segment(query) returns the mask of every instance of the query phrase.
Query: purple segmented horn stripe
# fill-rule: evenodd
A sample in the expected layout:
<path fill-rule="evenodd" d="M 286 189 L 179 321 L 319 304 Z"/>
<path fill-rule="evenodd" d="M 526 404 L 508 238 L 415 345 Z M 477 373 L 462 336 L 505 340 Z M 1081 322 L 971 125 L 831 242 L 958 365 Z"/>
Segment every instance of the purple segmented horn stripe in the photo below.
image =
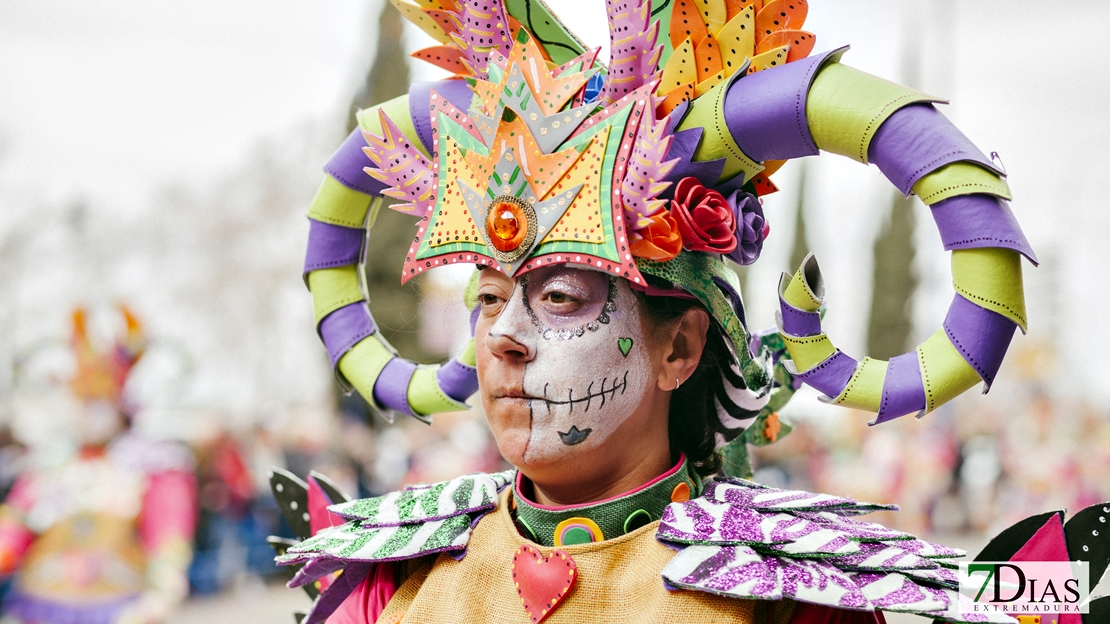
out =
<path fill-rule="evenodd" d="M 892 358 L 889 362 L 884 382 L 879 412 L 876 418 L 871 424 L 879 424 L 909 414 L 919 412 L 926 408 L 926 400 L 917 353 L 914 351 Z"/>
<path fill-rule="evenodd" d="M 850 380 L 858 364 L 856 360 L 845 354 L 838 349 L 834 354 L 824 361 L 798 376 L 808 385 L 830 397 L 834 398 L 840 395 Z"/>
<path fill-rule="evenodd" d="M 433 145 L 432 134 L 432 120 L 429 112 L 431 91 L 433 90 L 461 111 L 469 110 L 473 94 L 466 81 L 450 79 L 441 81 L 414 83 L 409 92 L 409 108 L 414 127 L 421 142 L 427 153 L 432 153 L 437 148 Z"/>
<path fill-rule="evenodd" d="M 848 49 L 845 47 L 742 77 L 730 86 L 724 102 L 724 116 L 729 131 L 744 154 L 757 161 L 788 159 L 818 154 L 818 149 L 809 131 L 806 115 L 806 104 L 809 88 L 817 72 L 827 61 L 837 59 Z"/>
<path fill-rule="evenodd" d="M 877 130 L 869 146 L 869 158 L 898 189 L 907 197 L 911 194 L 913 184 L 929 173 L 949 164 L 962 161 L 971 161 L 1000 175 L 1005 174 L 946 118 L 929 103 L 906 106 L 893 113 Z"/>
<path fill-rule="evenodd" d="M 469 324 L 471 337 L 475 335 L 476 325 L 481 310 L 480 306 L 476 305 L 471 311 L 469 317 Z"/>
<path fill-rule="evenodd" d="M 331 313 L 322 320 L 318 327 L 319 333 L 328 351 L 332 366 L 336 366 L 340 358 L 357 343 L 377 331 L 376 325 L 365 303 L 360 302 L 340 308 Z"/>
<path fill-rule="evenodd" d="M 451 398 L 459 402 L 464 402 L 478 390 L 478 379 L 475 367 L 464 364 L 454 357 L 436 371 L 436 380 L 441 390 Z"/>
<path fill-rule="evenodd" d="M 370 195 L 378 195 L 386 188 L 385 184 L 373 178 L 365 172 L 363 168 L 374 166 L 363 150 L 367 145 L 360 129 L 356 128 L 352 132 L 324 166 L 324 171 L 348 188 L 360 192 Z"/>
<path fill-rule="evenodd" d="M 819 312 L 810 312 L 799 310 L 788 303 L 781 296 L 779 300 L 783 326 L 783 330 L 788 334 L 800 337 L 813 336 L 821 333 L 821 321 Z"/>
<path fill-rule="evenodd" d="M 383 408 L 390 409 L 410 415 L 413 415 L 407 399 L 407 392 L 410 381 L 418 366 L 414 363 L 401 357 L 394 357 L 385 367 L 378 377 L 374 385 L 373 392 L 375 402 Z"/>
<path fill-rule="evenodd" d="M 982 378 L 989 389 L 1000 366 L 1017 327 L 1015 323 L 999 314 L 981 307 L 956 294 L 944 322 L 944 328 L 951 342 L 966 360 Z"/>
<path fill-rule="evenodd" d="M 997 247 L 1010 249 L 1023 255 L 1035 265 L 1039 262 L 1006 201 L 991 195 L 981 194 L 972 194 L 953 197 L 930 205 L 932 215 L 937 225 L 945 250 Z"/>
<path fill-rule="evenodd" d="M 364 229 L 349 228 L 325 223 L 310 219 L 310 228 L 303 273 L 308 273 L 315 270 L 355 264 L 359 261 L 362 244 L 366 234 Z"/>

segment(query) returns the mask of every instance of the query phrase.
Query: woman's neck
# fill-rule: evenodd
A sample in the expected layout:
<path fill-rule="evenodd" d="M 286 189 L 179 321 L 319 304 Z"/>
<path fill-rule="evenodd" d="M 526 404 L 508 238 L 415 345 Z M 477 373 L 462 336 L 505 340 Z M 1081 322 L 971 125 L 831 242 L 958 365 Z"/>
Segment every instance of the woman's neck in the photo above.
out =
<path fill-rule="evenodd" d="M 641 453 L 614 466 L 605 466 L 602 470 L 577 472 L 560 481 L 537 481 L 527 474 L 533 485 L 534 502 L 548 506 L 578 505 L 610 499 L 635 489 L 649 482 L 672 468 L 674 464 L 669 448 L 661 447 L 650 453 Z"/>

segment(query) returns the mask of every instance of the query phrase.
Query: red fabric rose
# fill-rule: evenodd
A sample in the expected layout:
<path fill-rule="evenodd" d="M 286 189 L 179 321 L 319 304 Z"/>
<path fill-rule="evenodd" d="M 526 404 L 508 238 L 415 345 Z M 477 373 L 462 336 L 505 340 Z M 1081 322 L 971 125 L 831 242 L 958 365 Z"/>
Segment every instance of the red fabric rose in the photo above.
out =
<path fill-rule="evenodd" d="M 724 254 L 732 252 L 736 246 L 734 211 L 721 192 L 704 187 L 695 177 L 686 177 L 679 181 L 675 188 L 674 198 L 671 202 L 671 211 L 676 221 L 683 240 L 683 246 L 688 250 Z"/>
<path fill-rule="evenodd" d="M 678 225 L 672 215 L 666 210 L 662 210 L 648 218 L 651 222 L 637 233 L 643 238 L 630 244 L 630 250 L 634 256 L 662 262 L 668 261 L 676 257 L 682 248 L 682 238 L 679 232 Z"/>

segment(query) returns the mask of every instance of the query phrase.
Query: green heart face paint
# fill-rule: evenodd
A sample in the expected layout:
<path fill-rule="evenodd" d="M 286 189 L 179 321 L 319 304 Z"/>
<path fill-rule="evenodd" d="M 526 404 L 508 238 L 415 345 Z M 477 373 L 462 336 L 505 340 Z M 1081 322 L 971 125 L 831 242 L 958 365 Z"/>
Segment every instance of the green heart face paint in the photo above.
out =
<path fill-rule="evenodd" d="M 626 337 L 619 337 L 618 340 L 618 347 L 620 351 L 623 356 L 627 357 L 633 345 L 633 339 Z"/>

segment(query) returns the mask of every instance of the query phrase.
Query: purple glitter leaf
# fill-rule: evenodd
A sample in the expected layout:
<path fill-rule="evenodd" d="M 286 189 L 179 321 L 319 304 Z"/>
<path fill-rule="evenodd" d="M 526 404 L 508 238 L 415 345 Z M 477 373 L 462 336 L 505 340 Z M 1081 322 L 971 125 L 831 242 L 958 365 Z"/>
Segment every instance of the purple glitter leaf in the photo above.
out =
<path fill-rule="evenodd" d="M 656 46 L 659 25 L 658 21 L 650 22 L 651 0 L 606 0 L 611 42 L 611 59 L 602 101 L 603 105 L 611 104 L 653 80 L 658 71 L 662 48 Z"/>
<path fill-rule="evenodd" d="M 877 608 L 888 611 L 915 613 L 924 613 L 942 611 L 948 608 L 948 598 L 942 591 L 923 588 L 901 574 L 848 573 L 848 576 L 853 579 L 862 590 L 865 597 Z"/>
<path fill-rule="evenodd" d="M 959 549 L 955 549 L 942 545 L 918 539 L 899 541 L 896 546 L 901 549 L 927 559 L 947 559 L 964 557 L 968 553 Z"/>
<path fill-rule="evenodd" d="M 903 574 L 914 579 L 936 584 L 951 589 L 959 589 L 959 580 L 958 575 L 954 571 L 944 567 L 938 567 L 933 569 L 927 569 L 905 570 Z"/>
<path fill-rule="evenodd" d="M 693 544 L 776 544 L 770 533 L 777 528 L 772 524 L 764 524 L 765 516 L 752 509 L 737 505 L 720 504 L 701 497 L 681 503 L 673 503 L 665 509 L 657 535 L 659 540 Z M 780 539 L 782 543 L 788 540 Z"/>
<path fill-rule="evenodd" d="M 872 606 L 861 590 L 849 576 L 832 565 L 820 561 L 783 558 L 783 592 L 784 596 L 807 602 L 855 610 L 873 610 Z"/>
<path fill-rule="evenodd" d="M 849 555 L 836 557 L 830 561 L 843 568 L 852 569 L 862 571 L 887 572 L 916 569 L 935 569 L 939 567 L 935 562 L 923 558 L 899 548 L 901 542 L 875 543 L 861 543 L 859 552 Z"/>
<path fill-rule="evenodd" d="M 828 525 L 821 525 L 787 513 L 766 513 L 740 505 L 719 503 L 703 497 L 680 503 L 673 503 L 666 508 L 657 535 L 659 540 L 693 544 L 715 544 L 726 545 L 745 544 L 755 546 L 775 546 L 774 552 L 800 556 L 823 556 L 852 554 L 859 550 L 859 544 Z"/>
<path fill-rule="evenodd" d="M 871 503 L 861 503 L 849 498 L 803 491 L 776 489 L 758 485 L 746 480 L 731 478 L 729 479 L 714 479 L 707 487 L 705 496 L 718 501 L 747 505 L 758 509 L 792 511 L 827 511 L 843 515 L 869 512 L 879 510 L 894 510 L 896 507 Z"/>
<path fill-rule="evenodd" d="M 915 539 L 912 535 L 895 530 L 876 523 L 863 522 L 844 517 L 833 512 L 792 512 L 798 516 L 819 524 L 829 525 L 849 535 L 850 539 L 861 541 L 909 541 Z"/>
<path fill-rule="evenodd" d="M 677 587 L 702 591 L 733 597 L 777 600 L 782 598 L 782 583 L 781 566 L 776 559 L 766 560 L 749 548 L 742 546 L 690 546 L 674 557 L 663 569 L 661 573 L 665 583 Z"/>

